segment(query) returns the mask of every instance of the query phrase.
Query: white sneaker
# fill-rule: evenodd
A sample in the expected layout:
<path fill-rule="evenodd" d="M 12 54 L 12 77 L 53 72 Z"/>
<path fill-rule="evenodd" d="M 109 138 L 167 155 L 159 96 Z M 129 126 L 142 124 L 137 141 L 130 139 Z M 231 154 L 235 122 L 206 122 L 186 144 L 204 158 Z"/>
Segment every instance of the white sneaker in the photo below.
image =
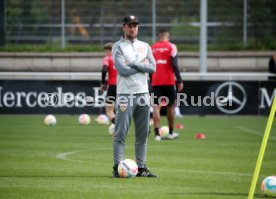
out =
<path fill-rule="evenodd" d="M 180 111 L 180 109 L 177 105 L 175 108 L 175 117 L 177 117 L 182 118 L 183 116 Z"/>
<path fill-rule="evenodd" d="M 183 115 L 181 114 L 176 114 L 175 117 L 182 118 L 183 118 Z"/>
<path fill-rule="evenodd" d="M 161 137 L 158 135 L 156 135 L 154 139 L 156 141 L 161 141 Z"/>
<path fill-rule="evenodd" d="M 172 133 L 174 134 L 169 134 L 167 135 L 167 139 L 175 139 L 179 137 L 179 134 L 175 132 Z"/>

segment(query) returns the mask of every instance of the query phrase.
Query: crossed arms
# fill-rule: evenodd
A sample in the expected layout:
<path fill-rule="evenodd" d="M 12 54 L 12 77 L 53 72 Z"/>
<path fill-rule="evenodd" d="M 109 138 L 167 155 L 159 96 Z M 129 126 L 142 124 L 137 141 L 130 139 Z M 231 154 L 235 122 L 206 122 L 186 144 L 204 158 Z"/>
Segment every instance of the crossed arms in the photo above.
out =
<path fill-rule="evenodd" d="M 135 60 L 135 61 L 128 62 L 128 60 L 126 60 L 120 47 L 119 45 L 114 51 L 113 57 L 115 66 L 119 75 L 124 76 L 129 76 L 138 73 L 142 72 L 143 73 L 150 73 L 155 72 L 156 68 L 156 64 L 154 58 L 152 54 L 151 48 L 148 45 L 148 49 L 147 56 L 143 61 L 139 62 Z"/>

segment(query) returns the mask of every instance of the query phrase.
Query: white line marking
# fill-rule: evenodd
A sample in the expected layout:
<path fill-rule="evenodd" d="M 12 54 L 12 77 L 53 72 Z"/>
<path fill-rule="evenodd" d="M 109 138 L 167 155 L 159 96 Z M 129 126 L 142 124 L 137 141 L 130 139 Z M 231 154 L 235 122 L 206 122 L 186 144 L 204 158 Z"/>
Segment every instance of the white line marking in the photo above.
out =
<path fill-rule="evenodd" d="M 256 135 L 263 137 L 263 134 L 258 132 L 257 130 L 256 132 L 256 130 L 241 126 L 235 126 L 235 128 L 243 131 L 244 132 Z M 269 139 L 272 140 L 276 140 L 276 137 L 272 136 L 270 136 Z"/>
<path fill-rule="evenodd" d="M 102 148 L 96 148 L 89 150 L 80 150 L 67 152 L 55 154 L 57 155 L 55 156 L 57 159 L 70 161 L 73 162 L 77 162 L 82 163 L 91 164 L 92 162 L 80 160 L 69 158 L 69 156 L 74 155 L 79 153 L 95 151 L 99 150 L 103 151 L 101 150 L 108 150 L 112 151 L 113 150 L 106 147 L 105 148 L 101 147 Z M 133 147 L 124 147 L 127 148 L 135 148 Z M 103 164 L 100 162 L 98 162 L 98 164 Z M 97 163 L 93 161 L 93 164 Z"/>
<path fill-rule="evenodd" d="M 75 162 L 88 163 L 90 162 L 79 160 L 68 158 L 68 156 L 73 155 L 79 153 L 93 151 L 91 150 L 80 150 L 78 151 L 74 151 L 62 153 L 56 154 L 56 158 L 58 159 L 70 161 Z"/>
<path fill-rule="evenodd" d="M 217 171 L 203 170 L 193 170 L 177 169 L 171 169 L 174 171 L 186 173 L 195 173 L 211 175 L 225 175 L 242 176 L 251 176 L 253 175 L 248 173 L 244 173 L 228 172 L 221 172 Z M 168 170 L 164 168 L 163 168 L 159 168 L 159 170 Z"/>
<path fill-rule="evenodd" d="M 74 186 L 70 186 L 54 185 L 44 185 L 46 186 L 40 185 L 0 185 L 1 188 L 51 188 L 58 189 L 63 188 L 73 190 L 80 190 L 80 188 L 92 188 L 96 189 L 101 188 L 117 188 L 115 189 L 122 188 L 128 188 L 128 186 L 119 186 L 109 185 L 87 185 L 79 187 Z"/>
<path fill-rule="evenodd" d="M 251 176 L 251 174 L 245 173 L 226 172 L 209 171 L 207 170 L 194 170 L 176 169 L 171 169 L 171 171 L 174 171 L 186 173 L 197 173 L 201 174 L 218 175 L 226 175 L 243 176 Z M 58 159 L 70 161 L 75 162 L 89 163 L 88 161 L 84 161 L 72 159 L 68 157 L 68 156 L 83 152 L 94 151 L 92 150 L 80 150 L 78 151 L 74 151 L 62 153 L 57 154 L 56 157 Z M 167 168 L 157 168 L 155 169 L 162 170 L 167 170 Z"/>

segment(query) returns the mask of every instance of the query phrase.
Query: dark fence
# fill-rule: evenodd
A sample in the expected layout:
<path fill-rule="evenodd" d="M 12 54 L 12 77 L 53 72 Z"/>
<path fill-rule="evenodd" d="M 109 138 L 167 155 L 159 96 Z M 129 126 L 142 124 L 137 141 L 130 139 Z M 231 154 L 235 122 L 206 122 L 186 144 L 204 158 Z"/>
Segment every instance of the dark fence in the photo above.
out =
<path fill-rule="evenodd" d="M 140 38 L 152 43 L 152 26 L 156 26 L 157 30 L 160 28 L 168 28 L 172 34 L 172 41 L 178 44 L 184 44 L 199 45 L 200 0 L 176 0 L 172 1 L 168 0 L 157 0 L 155 5 L 156 9 L 156 24 L 152 23 L 153 15 L 153 8 L 152 1 L 143 0 L 64 0 L 65 16 L 65 35 L 67 43 L 104 44 L 104 42 L 117 40 L 122 35 L 121 22 L 123 16 L 129 13 L 133 13 L 139 17 L 141 22 Z M 246 43 L 255 44 L 271 45 L 275 41 L 276 33 L 276 1 L 272 0 L 261 1 L 257 0 L 246 1 L 236 0 L 227 1 L 223 0 L 210 0 L 208 3 L 208 39 L 210 44 L 242 44 L 246 38 Z M 11 1 L 5 0 L 6 26 L 6 38 L 8 43 L 55 43 L 60 44 L 61 34 L 62 11 L 61 0 L 31 0 L 27 1 L 19 0 L 13 0 Z"/>

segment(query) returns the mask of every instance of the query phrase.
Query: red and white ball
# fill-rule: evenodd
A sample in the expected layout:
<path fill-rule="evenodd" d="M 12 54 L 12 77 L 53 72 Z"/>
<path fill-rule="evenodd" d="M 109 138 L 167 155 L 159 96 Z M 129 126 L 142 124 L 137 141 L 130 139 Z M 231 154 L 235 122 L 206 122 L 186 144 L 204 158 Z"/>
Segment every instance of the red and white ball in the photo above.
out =
<path fill-rule="evenodd" d="M 95 120 L 96 123 L 102 125 L 109 125 L 109 121 L 108 117 L 104 114 L 102 114 L 98 116 Z"/>
<path fill-rule="evenodd" d="M 162 139 L 166 139 L 169 134 L 169 127 L 167 126 L 163 126 L 159 128 L 159 134 Z"/>
<path fill-rule="evenodd" d="M 136 175 L 138 172 L 138 167 L 135 161 L 134 161 L 130 159 L 125 159 L 121 161 L 120 162 L 118 166 L 118 172 L 121 178 L 128 178 L 136 176 Z"/>
<path fill-rule="evenodd" d="M 44 119 L 44 124 L 47 125 L 52 126 L 56 125 L 57 121 L 55 116 L 51 114 L 47 115 L 46 116 Z"/>
<path fill-rule="evenodd" d="M 79 124 L 83 125 L 87 125 L 90 124 L 91 120 L 89 115 L 87 114 L 81 114 L 78 119 Z"/>

